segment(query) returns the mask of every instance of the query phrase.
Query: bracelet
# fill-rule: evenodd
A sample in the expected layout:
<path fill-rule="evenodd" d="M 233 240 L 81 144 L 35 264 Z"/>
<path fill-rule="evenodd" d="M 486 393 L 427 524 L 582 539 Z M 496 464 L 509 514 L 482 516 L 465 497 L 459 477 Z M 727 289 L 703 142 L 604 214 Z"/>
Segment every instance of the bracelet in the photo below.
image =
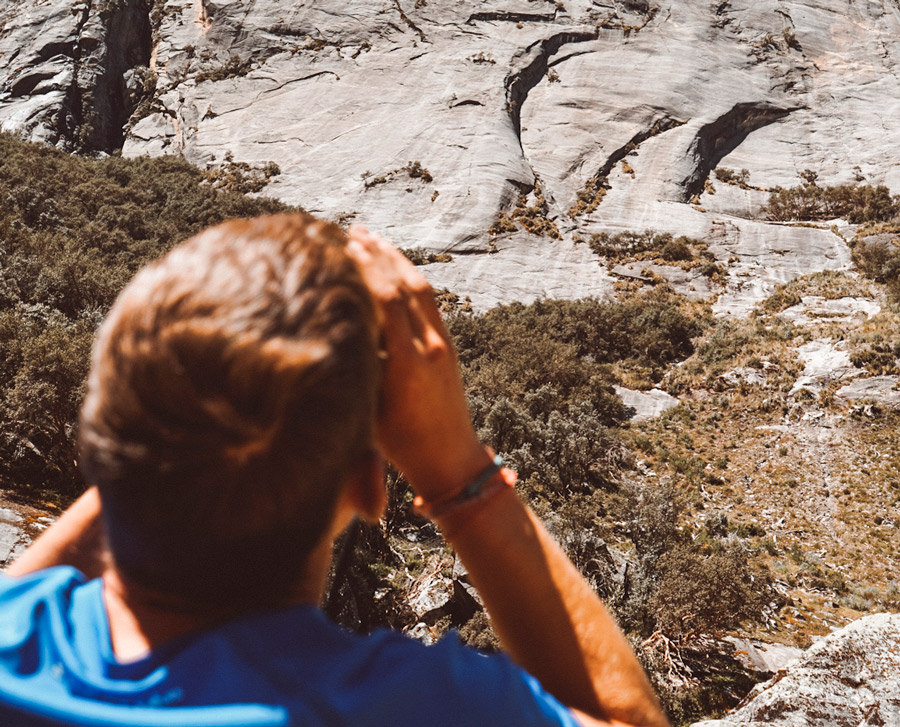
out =
<path fill-rule="evenodd" d="M 515 485 L 517 480 L 517 474 L 511 469 L 504 467 L 504 463 L 500 455 L 495 455 L 491 464 L 486 468 L 468 485 L 455 495 L 429 504 L 420 496 L 416 496 L 413 502 L 414 509 L 420 514 L 432 520 L 445 515 L 475 500 L 484 499 L 498 491 Z"/>

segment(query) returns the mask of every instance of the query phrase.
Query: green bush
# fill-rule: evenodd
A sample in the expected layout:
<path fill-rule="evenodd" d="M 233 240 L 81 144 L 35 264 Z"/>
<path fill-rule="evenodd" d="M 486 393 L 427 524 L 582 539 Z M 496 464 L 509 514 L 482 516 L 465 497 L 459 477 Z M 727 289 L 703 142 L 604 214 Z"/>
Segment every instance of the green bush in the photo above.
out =
<path fill-rule="evenodd" d="M 694 535 L 679 525 L 684 503 L 673 488 L 659 483 L 630 484 L 621 489 L 622 503 L 618 517 L 625 525 L 627 535 L 634 545 L 634 564 L 626 573 L 622 591 L 612 602 L 614 612 L 625 630 L 645 638 L 658 631 L 679 643 L 700 636 L 715 634 L 736 626 L 743 620 L 757 620 L 773 593 L 769 575 L 750 566 L 747 555 L 741 548 L 728 542 L 728 520 L 723 517 L 710 517 L 703 530 Z"/>
<path fill-rule="evenodd" d="M 206 173 L 175 157 L 95 160 L 69 156 L 52 148 L 24 143 L 11 136 L 0 133 L 0 311 L 0 481 L 18 488 L 72 495 L 82 487 L 75 465 L 74 429 L 93 331 L 120 290 L 140 267 L 204 227 L 228 219 L 288 209 L 274 199 L 254 198 L 215 189 L 206 182 Z"/>
<path fill-rule="evenodd" d="M 626 359 L 658 368 L 692 353 L 691 339 L 702 331 L 701 324 L 681 311 L 675 299 L 654 291 L 648 295 L 625 302 L 603 302 L 593 299 L 570 301 L 538 301 L 528 306 L 520 303 L 501 306 L 477 316 L 457 314 L 448 317 L 447 323 L 456 345 L 473 415 L 481 435 L 514 464 L 523 480 L 553 499 L 567 492 L 610 486 L 629 458 L 612 429 L 624 421 L 625 409 L 612 387 L 614 381 L 608 364 Z"/>
<path fill-rule="evenodd" d="M 679 237 L 668 242 L 660 249 L 660 256 L 665 260 L 671 262 L 692 260 L 694 256 L 692 250 L 683 237 Z"/>
<path fill-rule="evenodd" d="M 680 544 L 661 557 L 657 565 L 659 580 L 649 605 L 655 615 L 657 628 L 669 636 L 676 638 L 706 634 L 718 634 L 739 624 L 742 620 L 758 618 L 771 591 L 770 585 L 765 578 L 751 570 L 746 553 L 737 546 L 729 546 L 708 555 L 701 554 L 692 545 Z"/>
<path fill-rule="evenodd" d="M 886 222 L 900 216 L 900 197 L 892 196 L 888 187 L 855 184 L 834 186 L 817 186 L 814 176 L 806 175 L 804 184 L 788 188 L 777 187 L 771 191 L 768 203 L 763 211 L 768 219 L 780 221 L 807 221 L 843 218 L 854 224 L 870 222 Z"/>
<path fill-rule="evenodd" d="M 899 238 L 889 241 L 880 240 L 876 241 L 868 241 L 863 237 L 855 243 L 852 252 L 854 261 L 862 273 L 879 283 L 885 284 L 891 297 L 895 302 L 900 300 L 900 247 Z"/>

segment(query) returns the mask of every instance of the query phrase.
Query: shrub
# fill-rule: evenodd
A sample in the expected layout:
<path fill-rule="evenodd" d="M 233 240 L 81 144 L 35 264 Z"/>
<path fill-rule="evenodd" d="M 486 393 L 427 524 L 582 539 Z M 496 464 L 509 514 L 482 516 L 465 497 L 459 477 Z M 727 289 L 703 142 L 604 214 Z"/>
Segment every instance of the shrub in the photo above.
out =
<path fill-rule="evenodd" d="M 894 301 L 900 301 L 900 245 L 897 238 L 891 241 L 868 241 L 864 238 L 857 241 L 853 248 L 852 254 L 854 261 L 861 271 L 868 277 L 887 286 L 888 292 Z"/>
<path fill-rule="evenodd" d="M 625 411 L 612 386 L 613 381 L 608 364 L 625 358 L 659 368 L 692 352 L 691 338 L 703 331 L 699 322 L 683 313 L 674 300 L 655 293 L 622 303 L 606 303 L 591 299 L 572 301 L 539 301 L 529 305 L 518 303 L 498 307 L 478 316 L 458 314 L 448 316 L 448 325 L 456 345 L 474 419 L 481 435 L 512 462 L 528 485 L 556 502 L 564 493 L 611 486 L 629 457 L 611 428 L 623 422 Z"/>
<path fill-rule="evenodd" d="M 675 237 L 669 233 L 661 233 L 651 230 L 641 232 L 629 231 L 614 234 L 602 233 L 592 235 L 589 242 L 592 251 L 605 259 L 609 265 L 630 261 L 657 261 L 665 263 L 684 263 L 683 267 L 694 267 L 715 265 L 715 257 L 709 252 L 707 243 L 703 240 L 683 236 Z M 717 270 L 710 267 L 708 275 L 712 276 Z"/>
<path fill-rule="evenodd" d="M 709 555 L 702 555 L 689 545 L 681 544 L 662 556 L 658 564 L 659 582 L 649 606 L 655 613 L 657 627 L 670 637 L 679 638 L 704 634 L 718 634 L 739 624 L 741 620 L 758 618 L 772 588 L 764 578 L 754 574 L 748 564 L 747 555 L 737 546 L 730 546 Z"/>
<path fill-rule="evenodd" d="M 622 489 L 623 501 L 619 515 L 635 548 L 635 563 L 626 574 L 621 595 L 611 603 L 623 628 L 645 638 L 659 630 L 667 637 L 682 642 L 701 636 L 718 634 L 746 619 L 759 619 L 764 606 L 773 594 L 769 577 L 749 565 L 747 555 L 738 547 L 719 539 L 727 537 L 728 523 L 724 516 L 710 518 L 699 538 L 692 539 L 689 532 L 678 525 L 684 505 L 674 489 L 659 483 L 629 484 Z"/>
<path fill-rule="evenodd" d="M 667 242 L 660 251 L 660 256 L 665 260 L 670 262 L 681 261 L 687 261 L 692 260 L 694 256 L 684 237 L 680 237 Z"/>
<path fill-rule="evenodd" d="M 74 427 L 94 329 L 122 287 L 140 267 L 204 227 L 228 219 L 289 209 L 279 202 L 215 189 L 205 181 L 204 172 L 175 157 L 94 160 L 69 156 L 51 148 L 26 143 L 0 133 L 0 317 L 0 479 L 19 488 L 70 495 L 83 487 L 75 468 Z"/>
<path fill-rule="evenodd" d="M 879 343 L 851 353 L 850 360 L 855 367 L 865 367 L 872 375 L 888 375 L 900 372 L 900 343 Z"/>
<path fill-rule="evenodd" d="M 761 308 L 767 312 L 778 313 L 792 306 L 800 303 L 803 296 L 816 296 L 831 300 L 852 296 L 869 297 L 874 294 L 871 284 L 841 271 L 826 270 L 796 279 L 784 284 L 778 285 L 774 293 L 762 302 Z"/>
<path fill-rule="evenodd" d="M 842 217 L 854 224 L 889 221 L 900 215 L 900 198 L 891 195 L 888 187 L 855 184 L 832 186 L 817 186 L 815 176 L 810 176 L 808 169 L 804 171 L 805 184 L 788 188 L 777 187 L 771 191 L 768 203 L 763 211 L 768 219 L 782 221 L 801 221 L 824 220 Z"/>

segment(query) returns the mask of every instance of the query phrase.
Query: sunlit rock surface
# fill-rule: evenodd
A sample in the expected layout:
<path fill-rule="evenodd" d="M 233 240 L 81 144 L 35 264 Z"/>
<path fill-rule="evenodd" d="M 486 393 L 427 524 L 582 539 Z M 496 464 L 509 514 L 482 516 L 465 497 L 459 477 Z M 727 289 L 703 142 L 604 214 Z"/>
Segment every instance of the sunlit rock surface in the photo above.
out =
<path fill-rule="evenodd" d="M 24 549 L 30 540 L 23 530 L 22 525 L 24 518 L 18 511 L 10 508 L 0 508 L 0 568 L 13 561 Z"/>
<path fill-rule="evenodd" d="M 615 391 L 621 398 L 625 407 L 628 418 L 632 421 L 638 422 L 655 417 L 679 404 L 679 399 L 659 389 L 653 389 L 649 391 L 638 391 L 619 386 L 615 386 Z"/>
<path fill-rule="evenodd" d="M 743 314 L 779 282 L 822 269 L 844 269 L 850 264 L 847 245 L 836 231 L 769 224 L 756 219 L 771 186 L 796 184 L 798 170 L 816 169 L 821 184 L 862 180 L 900 188 L 896 149 L 900 134 L 900 8 L 883 2 L 738 0 L 732 2 L 487 0 L 452 3 L 370 0 L 351 4 L 221 0 L 89 2 L 69 3 L 26 0 L 0 7 L 0 128 L 71 149 L 111 151 L 122 146 L 124 154 L 181 154 L 198 165 L 277 162 L 282 172 L 263 191 L 323 215 L 366 222 L 403 246 L 456 252 L 453 264 L 428 268 L 431 279 L 482 305 L 543 296 L 605 295 L 612 288 L 606 274 L 571 238 L 601 231 L 653 229 L 707 238 L 730 273 L 715 310 L 723 314 Z M 487 229 L 538 181 L 562 241 L 521 234 L 497 238 L 497 255 Z M 717 180 L 715 167 L 748 170 L 742 187 Z M 419 162 L 428 175 L 409 174 L 410 162 Z"/>
<path fill-rule="evenodd" d="M 881 727 L 900 724 L 900 615 L 879 614 L 861 619 L 819 641 L 809 648 L 802 657 L 752 692 L 740 707 L 723 719 L 698 723 L 695 727 L 828 727 Z"/>

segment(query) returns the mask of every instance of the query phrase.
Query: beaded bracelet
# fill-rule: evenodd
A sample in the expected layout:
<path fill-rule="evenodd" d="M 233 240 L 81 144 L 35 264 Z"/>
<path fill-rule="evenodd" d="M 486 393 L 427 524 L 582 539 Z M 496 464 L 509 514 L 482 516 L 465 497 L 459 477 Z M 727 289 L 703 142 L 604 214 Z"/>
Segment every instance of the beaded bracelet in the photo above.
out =
<path fill-rule="evenodd" d="M 491 464 L 486 468 L 468 485 L 455 495 L 433 503 L 428 503 L 420 496 L 415 497 L 413 502 L 414 508 L 418 513 L 433 520 L 443 516 L 476 500 L 483 499 L 497 491 L 514 486 L 517 480 L 517 474 L 512 470 L 505 467 L 502 459 L 499 455 L 495 455 Z"/>

